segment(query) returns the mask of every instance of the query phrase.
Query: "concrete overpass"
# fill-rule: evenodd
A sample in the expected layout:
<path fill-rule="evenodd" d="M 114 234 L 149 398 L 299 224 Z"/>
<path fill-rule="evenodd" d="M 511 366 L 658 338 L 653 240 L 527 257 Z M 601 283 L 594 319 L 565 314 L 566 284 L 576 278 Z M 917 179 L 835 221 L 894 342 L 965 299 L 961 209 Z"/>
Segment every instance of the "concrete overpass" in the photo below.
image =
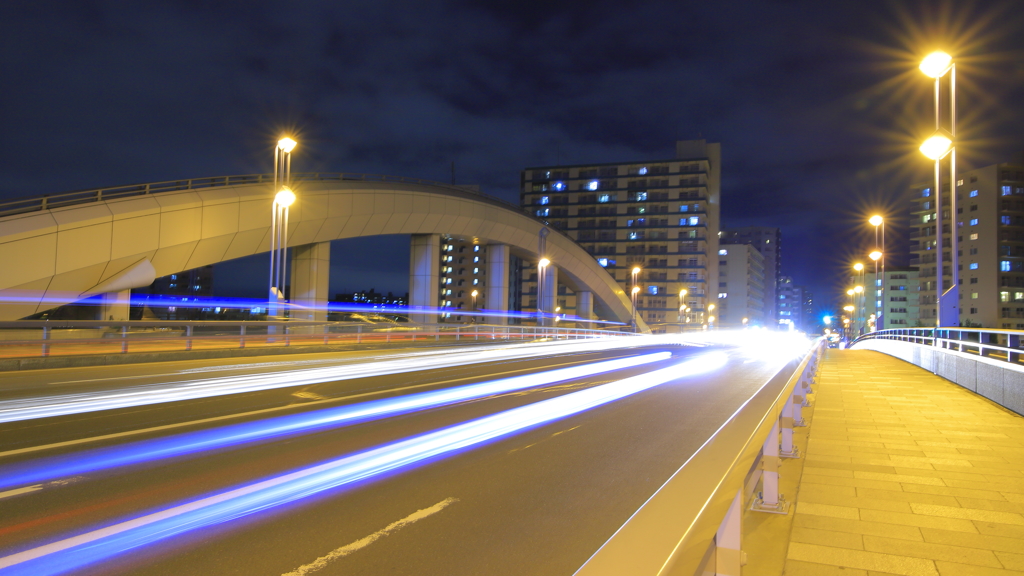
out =
<path fill-rule="evenodd" d="M 130 289 L 149 285 L 154 278 L 268 251 L 272 196 L 271 175 L 246 175 L 136 185 L 47 196 L 0 204 L 0 320 L 11 320 L 104 293 L 111 302 L 125 301 Z M 632 318 L 631 300 L 614 280 L 589 254 L 567 236 L 556 231 L 544 234 L 545 224 L 519 211 L 518 207 L 466 189 L 419 180 L 352 174 L 297 174 L 293 179 L 298 199 L 291 209 L 287 242 L 292 249 L 292 302 L 314 306 L 327 303 L 330 241 L 352 237 L 394 234 L 411 234 L 410 305 L 435 306 L 439 303 L 440 239 L 443 234 L 470 239 L 489 245 L 487 301 L 494 310 L 507 303 L 509 254 L 535 261 L 544 255 L 552 261 L 554 282 L 547 282 L 541 300 L 546 310 L 553 310 L 559 283 L 578 293 L 579 315 L 629 323 Z"/>

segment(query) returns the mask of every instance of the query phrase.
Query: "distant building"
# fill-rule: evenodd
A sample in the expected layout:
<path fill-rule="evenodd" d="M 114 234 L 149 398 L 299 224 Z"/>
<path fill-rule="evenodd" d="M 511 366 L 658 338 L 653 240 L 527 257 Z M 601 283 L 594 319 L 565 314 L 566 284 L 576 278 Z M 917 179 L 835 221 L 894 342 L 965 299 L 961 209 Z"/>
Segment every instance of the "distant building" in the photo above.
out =
<path fill-rule="evenodd" d="M 901 269 L 886 269 L 881 284 L 881 323 L 876 324 L 879 329 L 916 327 L 922 326 L 920 315 L 920 282 L 918 270 L 910 268 Z"/>
<path fill-rule="evenodd" d="M 496 310 L 520 311 L 522 307 L 522 260 L 514 255 L 507 255 L 508 262 L 507 276 L 509 283 L 508 300 L 503 307 L 487 300 L 489 246 L 477 239 L 452 236 L 443 236 L 441 244 L 439 307 L 441 311 L 439 321 L 465 322 L 471 320 L 481 323 L 493 323 L 498 321 L 496 317 L 471 314 L 473 311 Z M 517 318 L 500 319 L 502 323 L 519 323 Z"/>
<path fill-rule="evenodd" d="M 522 171 L 521 205 L 525 211 L 570 236 L 595 257 L 629 295 L 633 287 L 633 267 L 642 268 L 636 282 L 641 290 L 637 303 L 638 314 L 657 332 L 682 330 L 688 317 L 694 327 L 706 323 L 711 305 L 717 303 L 718 251 L 721 158 L 720 144 L 696 140 L 676 142 L 676 157 L 605 164 L 579 164 L 528 168 Z M 525 262 L 522 297 L 524 310 L 537 310 L 537 262 Z M 575 310 L 575 296 L 560 285 L 556 305 L 571 312 Z"/>
<path fill-rule="evenodd" d="M 230 314 L 228 310 L 217 307 L 196 307 L 194 303 L 213 296 L 213 266 L 209 265 L 157 278 L 148 288 L 133 290 L 133 294 L 147 294 L 151 297 L 168 297 L 172 300 L 178 300 L 183 304 L 179 306 L 167 305 L 166 300 L 161 304 L 155 304 L 132 310 L 132 317 L 138 315 L 140 319 L 157 318 L 171 320 L 193 320 L 216 319 L 223 315 Z M 148 302 L 145 296 L 140 296 L 143 301 Z"/>
<path fill-rule="evenodd" d="M 779 228 L 769 227 L 744 227 L 738 228 L 723 229 L 720 236 L 720 244 L 745 244 L 753 246 L 764 256 L 764 321 L 766 326 L 775 327 L 778 322 L 777 298 L 779 281 L 782 276 L 781 269 L 781 233 Z"/>
<path fill-rule="evenodd" d="M 723 244 L 719 245 L 718 312 L 718 325 L 722 327 L 764 326 L 764 307 L 765 259 L 756 247 L 748 244 Z"/>
<path fill-rule="evenodd" d="M 377 292 L 373 287 L 369 290 L 360 291 L 349 294 L 335 294 L 334 301 L 341 303 L 362 303 L 374 305 L 397 306 L 405 306 L 408 302 L 408 293 L 401 295 L 395 295 L 391 292 L 384 294 Z"/>
<path fill-rule="evenodd" d="M 805 317 L 805 291 L 802 286 L 794 284 L 791 277 L 783 276 L 779 284 L 778 293 L 778 328 L 786 330 L 801 330 L 806 331 L 808 323 Z"/>
<path fill-rule="evenodd" d="M 1005 163 L 963 172 L 958 175 L 956 227 L 960 251 L 958 276 L 960 289 L 959 324 L 995 328 L 1024 329 L 1024 163 Z M 914 185 L 911 189 L 910 230 L 911 266 L 919 268 L 920 304 L 920 321 L 923 326 L 936 325 L 936 205 L 937 199 L 933 193 L 933 181 Z M 951 286 L 952 280 L 950 255 L 951 241 L 949 182 L 942 182 L 944 290 Z"/>

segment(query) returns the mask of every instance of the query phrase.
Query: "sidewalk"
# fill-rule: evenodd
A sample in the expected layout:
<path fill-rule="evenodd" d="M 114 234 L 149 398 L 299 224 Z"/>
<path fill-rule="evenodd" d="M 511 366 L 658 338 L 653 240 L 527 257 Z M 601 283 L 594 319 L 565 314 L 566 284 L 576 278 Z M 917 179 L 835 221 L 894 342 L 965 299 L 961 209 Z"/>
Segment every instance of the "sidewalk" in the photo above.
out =
<path fill-rule="evenodd" d="M 860 576 L 889 574 L 959 576 L 1024 574 L 1024 418 L 931 373 L 879 352 L 829 349 L 815 392 L 813 415 L 795 503 L 784 571 L 787 576 Z"/>

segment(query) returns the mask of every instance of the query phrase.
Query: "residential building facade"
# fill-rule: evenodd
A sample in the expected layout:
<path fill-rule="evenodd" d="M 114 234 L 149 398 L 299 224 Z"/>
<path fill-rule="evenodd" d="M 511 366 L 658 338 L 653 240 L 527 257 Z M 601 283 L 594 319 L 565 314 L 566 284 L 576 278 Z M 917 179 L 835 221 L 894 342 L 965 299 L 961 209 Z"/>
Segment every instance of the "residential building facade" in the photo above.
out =
<path fill-rule="evenodd" d="M 784 330 L 804 330 L 806 325 L 804 314 L 804 287 L 794 284 L 792 278 L 787 276 L 781 276 L 778 288 L 778 308 L 778 328 Z"/>
<path fill-rule="evenodd" d="M 764 326 L 775 327 L 778 323 L 777 297 L 779 282 L 782 275 L 781 270 L 781 232 L 779 228 L 767 227 L 741 227 L 721 230 L 720 243 L 725 244 L 747 244 L 755 247 L 764 256 Z"/>
<path fill-rule="evenodd" d="M 921 280 L 918 271 L 912 268 L 903 268 L 899 269 L 887 269 L 880 279 L 881 287 L 881 322 L 876 318 L 876 324 L 879 329 L 918 327 L 922 326 L 920 311 Z"/>
<path fill-rule="evenodd" d="M 718 319 L 717 324 L 724 327 L 765 326 L 764 306 L 765 276 L 765 258 L 755 246 L 747 244 L 723 244 L 719 246 Z"/>
<path fill-rule="evenodd" d="M 675 158 L 603 164 L 581 164 L 526 168 L 521 174 L 521 205 L 525 211 L 570 236 L 592 255 L 612 275 L 628 295 L 638 286 L 637 313 L 658 333 L 706 325 L 717 299 L 721 156 L 719 143 L 694 140 L 677 142 Z M 536 307 L 536 262 L 525 262 L 523 289 L 524 312 Z M 575 297 L 561 285 L 556 303 L 564 311 L 574 311 Z"/>
<path fill-rule="evenodd" d="M 1024 163 L 1004 163 L 967 171 L 958 175 L 956 189 L 957 199 L 956 230 L 959 246 L 959 325 L 994 328 L 1024 329 Z M 919 268 L 920 304 L 920 323 L 925 326 L 934 326 L 936 322 L 935 292 L 937 271 L 936 245 L 937 201 L 931 182 L 914 185 L 911 189 L 910 265 Z M 942 183 L 944 289 L 951 286 L 951 239 L 949 182 Z"/>

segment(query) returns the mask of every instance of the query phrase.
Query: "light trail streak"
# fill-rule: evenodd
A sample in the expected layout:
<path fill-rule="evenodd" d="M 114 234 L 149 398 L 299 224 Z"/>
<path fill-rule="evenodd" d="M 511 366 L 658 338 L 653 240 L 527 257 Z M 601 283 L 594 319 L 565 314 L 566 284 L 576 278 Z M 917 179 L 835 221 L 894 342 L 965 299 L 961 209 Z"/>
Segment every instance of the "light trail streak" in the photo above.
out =
<path fill-rule="evenodd" d="M 381 361 L 300 370 L 283 373 L 218 377 L 209 379 L 157 383 L 121 389 L 16 399 L 0 402 L 0 423 L 51 417 L 147 405 L 290 387 L 310 385 L 343 380 L 438 369 L 462 365 L 584 352 L 593 352 L 651 344 L 640 338 L 629 337 L 559 343 L 549 343 L 493 348 L 466 352 L 434 351 L 411 353 Z"/>
<path fill-rule="evenodd" d="M 267 440 L 287 435 L 313 432 L 494 395 L 562 382 L 662 361 L 672 357 L 670 352 L 660 352 L 499 379 L 491 381 L 331 408 L 175 435 L 167 438 L 152 439 L 65 455 L 45 458 L 0 468 L 0 490 L 123 466 L 229 447 L 244 443 Z"/>
<path fill-rule="evenodd" d="M 432 458 L 455 453 L 460 450 L 591 409 L 686 376 L 717 369 L 725 364 L 727 356 L 720 352 L 707 354 L 666 368 L 531 404 L 410 438 L 193 501 L 0 558 L 0 569 L 6 573 L 42 576 L 75 570 L 125 552 L 194 530 L 220 524 L 312 496 L 327 490 L 385 474 Z"/>

